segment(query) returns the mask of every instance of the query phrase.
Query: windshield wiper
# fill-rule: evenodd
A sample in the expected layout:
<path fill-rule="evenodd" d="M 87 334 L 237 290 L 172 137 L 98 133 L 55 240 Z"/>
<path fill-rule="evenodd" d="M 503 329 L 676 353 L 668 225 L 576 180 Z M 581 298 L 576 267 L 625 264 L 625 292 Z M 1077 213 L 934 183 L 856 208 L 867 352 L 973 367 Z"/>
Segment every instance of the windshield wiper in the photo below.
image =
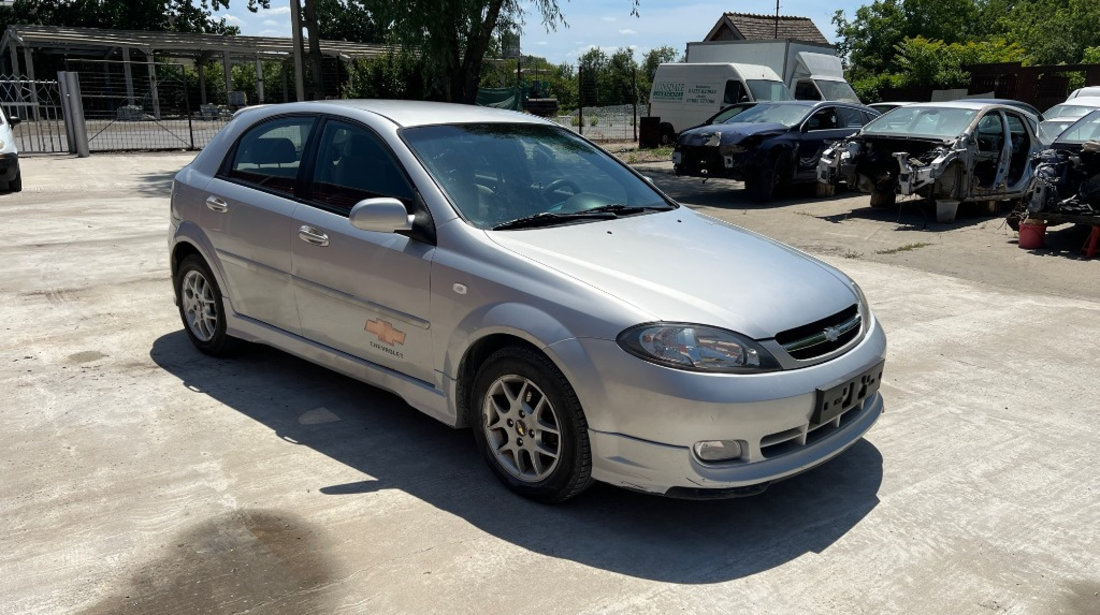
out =
<path fill-rule="evenodd" d="M 651 211 L 665 211 L 673 208 L 667 205 L 632 206 L 621 204 L 609 204 L 585 210 L 580 213 L 603 212 L 609 212 L 621 215 L 629 215 Z"/>
<path fill-rule="evenodd" d="M 672 207 L 666 205 L 652 206 L 632 206 L 621 204 L 608 204 L 576 212 L 544 212 L 504 222 L 493 227 L 492 230 L 502 230 L 520 228 L 529 228 L 543 226 L 549 226 L 568 221 L 588 219 L 615 219 L 621 216 L 642 213 L 649 211 L 660 211 L 672 209 Z"/>
<path fill-rule="evenodd" d="M 614 219 L 619 216 L 612 211 L 602 211 L 587 210 L 580 212 L 544 212 L 511 220 L 494 226 L 491 230 L 500 230 L 546 226 L 550 226 L 564 222 L 583 219 L 598 219 L 603 220 Z"/>

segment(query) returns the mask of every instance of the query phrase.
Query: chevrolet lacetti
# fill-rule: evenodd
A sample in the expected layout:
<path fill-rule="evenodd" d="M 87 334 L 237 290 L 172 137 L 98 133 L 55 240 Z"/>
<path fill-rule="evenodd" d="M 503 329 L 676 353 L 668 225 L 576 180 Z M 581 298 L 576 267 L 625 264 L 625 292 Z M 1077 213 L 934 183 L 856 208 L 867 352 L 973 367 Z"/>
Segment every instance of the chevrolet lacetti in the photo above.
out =
<path fill-rule="evenodd" d="M 594 480 L 651 493 L 698 498 L 747 495 L 833 458 L 860 439 L 884 410 L 879 388 L 887 342 L 859 287 L 841 272 L 792 248 L 680 206 L 631 169 L 574 133 L 534 116 L 471 106 L 401 101 L 333 101 L 264 106 L 241 111 L 174 180 L 169 241 L 175 295 L 186 333 L 202 352 L 226 355 L 240 339 L 267 344 L 395 393 L 415 408 L 454 427 L 471 427 L 478 447 L 497 477 L 519 494 L 545 501 L 562 501 L 579 493 Z"/>

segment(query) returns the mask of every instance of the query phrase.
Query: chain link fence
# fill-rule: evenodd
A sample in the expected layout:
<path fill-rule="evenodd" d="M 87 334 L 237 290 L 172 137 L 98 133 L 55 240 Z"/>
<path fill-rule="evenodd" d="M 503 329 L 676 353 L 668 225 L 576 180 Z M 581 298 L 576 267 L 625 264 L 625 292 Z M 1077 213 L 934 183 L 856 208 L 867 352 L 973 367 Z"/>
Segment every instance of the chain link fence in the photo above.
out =
<path fill-rule="evenodd" d="M 637 69 L 616 69 L 612 67 L 587 68 L 581 64 L 576 72 L 576 108 L 568 113 L 560 114 L 552 118 L 561 125 L 583 135 L 590 140 L 604 142 L 622 142 L 637 141 L 639 116 L 645 111 L 640 106 Z"/>

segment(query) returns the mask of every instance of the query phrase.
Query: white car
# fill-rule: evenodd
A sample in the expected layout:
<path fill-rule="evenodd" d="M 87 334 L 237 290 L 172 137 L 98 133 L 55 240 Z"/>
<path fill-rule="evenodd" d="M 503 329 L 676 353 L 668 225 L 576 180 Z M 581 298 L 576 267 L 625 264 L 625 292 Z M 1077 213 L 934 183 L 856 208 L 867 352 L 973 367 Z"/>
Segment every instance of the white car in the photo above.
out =
<path fill-rule="evenodd" d="M 1100 90 L 1097 95 L 1074 97 L 1047 110 L 1043 113 L 1044 120 L 1039 123 L 1038 136 L 1043 143 L 1048 145 L 1054 142 L 1058 135 L 1068 127 L 1082 117 L 1095 110 L 1100 108 Z"/>
<path fill-rule="evenodd" d="M 12 128 L 20 123 L 20 117 L 8 117 L 7 113 L 0 109 L 0 188 L 13 192 L 18 192 L 22 190 L 22 181 L 19 160 L 19 156 Z"/>
<path fill-rule="evenodd" d="M 238 338 L 267 344 L 398 394 L 412 406 L 454 427 L 470 427 L 490 467 L 506 485 L 527 497 L 562 502 L 597 480 L 645 492 L 684 497 L 744 496 L 831 459 L 859 440 L 884 410 L 879 388 L 887 342 L 860 289 L 840 271 L 791 248 L 677 205 L 636 172 L 577 135 L 540 117 L 481 107 L 405 101 L 330 101 L 263 106 L 241 112 L 174 178 L 168 246 L 176 298 L 185 330 L 197 349 L 223 355 Z"/>

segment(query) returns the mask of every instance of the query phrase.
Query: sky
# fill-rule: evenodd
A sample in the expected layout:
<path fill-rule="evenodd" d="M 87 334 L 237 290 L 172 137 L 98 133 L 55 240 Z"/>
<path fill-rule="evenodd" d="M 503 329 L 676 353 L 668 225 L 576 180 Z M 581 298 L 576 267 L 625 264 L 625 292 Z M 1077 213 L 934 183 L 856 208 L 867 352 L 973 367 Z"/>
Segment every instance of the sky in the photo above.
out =
<path fill-rule="evenodd" d="M 775 0 L 732 0 L 725 2 L 694 2 L 682 0 L 640 0 L 639 17 L 631 16 L 632 0 L 557 0 L 569 27 L 558 26 L 556 31 L 547 32 L 534 5 L 526 0 L 522 0 L 528 14 L 521 38 L 522 52 L 526 55 L 542 56 L 554 64 L 573 63 L 588 49 L 598 47 L 610 53 L 622 47 L 632 47 L 638 60 L 650 49 L 668 45 L 683 53 L 687 42 L 702 40 L 724 12 L 735 12 L 775 15 Z M 250 14 L 242 0 L 231 4 L 231 9 L 215 13 L 241 28 L 242 34 L 260 36 L 290 36 L 289 0 L 271 0 L 272 9 Z M 850 19 L 865 0 L 835 0 L 829 3 L 818 0 L 780 0 L 780 14 L 809 17 L 831 42 L 835 37 L 835 29 L 831 22 L 834 11 L 841 8 Z"/>

